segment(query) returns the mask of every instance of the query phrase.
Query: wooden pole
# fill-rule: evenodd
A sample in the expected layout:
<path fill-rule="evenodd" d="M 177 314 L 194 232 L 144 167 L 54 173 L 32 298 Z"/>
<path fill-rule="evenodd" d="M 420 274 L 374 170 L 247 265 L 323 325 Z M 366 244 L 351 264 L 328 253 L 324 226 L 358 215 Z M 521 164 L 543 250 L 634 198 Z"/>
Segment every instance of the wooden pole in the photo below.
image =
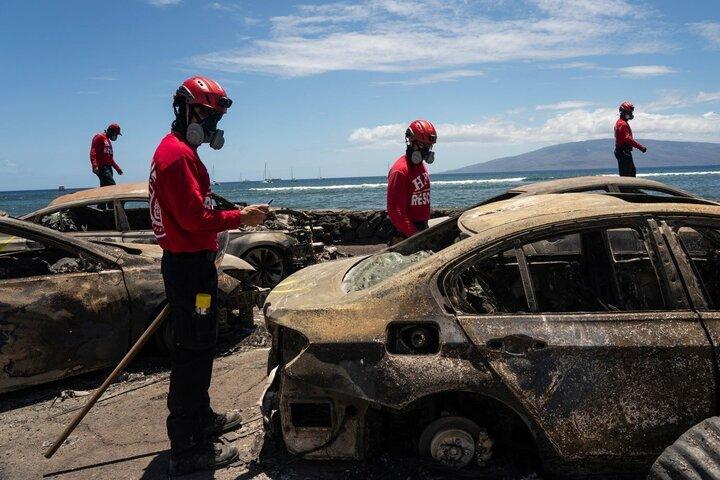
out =
<path fill-rule="evenodd" d="M 99 399 L 109 386 L 126 367 L 159 327 L 168 314 L 170 309 L 169 305 L 165 305 L 164 307 L 154 320 L 102 384 L 95 392 L 82 409 L 75 417 L 58 438 L 44 454 L 45 458 L 51 458 L 58 449 L 74 430 Z"/>

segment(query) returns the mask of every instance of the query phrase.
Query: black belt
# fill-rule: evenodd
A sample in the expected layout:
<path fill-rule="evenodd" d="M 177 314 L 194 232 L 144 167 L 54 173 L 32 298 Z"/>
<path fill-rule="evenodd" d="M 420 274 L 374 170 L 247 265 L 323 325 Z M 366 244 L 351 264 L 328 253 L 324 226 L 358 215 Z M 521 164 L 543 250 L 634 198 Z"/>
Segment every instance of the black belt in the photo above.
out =
<path fill-rule="evenodd" d="M 180 259 L 191 259 L 204 258 L 210 260 L 214 260 L 216 255 L 216 251 L 206 250 L 202 250 L 195 252 L 179 252 L 177 253 L 165 250 L 163 253 L 168 256 Z"/>

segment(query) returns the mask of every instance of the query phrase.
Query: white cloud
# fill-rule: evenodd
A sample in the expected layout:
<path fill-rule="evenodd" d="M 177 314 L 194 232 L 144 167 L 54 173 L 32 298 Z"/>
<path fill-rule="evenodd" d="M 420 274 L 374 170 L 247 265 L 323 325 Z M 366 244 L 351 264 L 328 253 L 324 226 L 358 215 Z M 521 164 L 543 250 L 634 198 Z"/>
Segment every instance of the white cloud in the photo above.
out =
<path fill-rule="evenodd" d="M 413 77 L 413 75 L 408 75 L 410 78 L 399 80 L 376 82 L 376 84 L 383 85 L 422 85 L 447 82 L 453 82 L 458 80 L 458 79 L 482 76 L 484 72 L 472 70 L 452 70 L 448 71 L 440 72 Z"/>
<path fill-rule="evenodd" d="M 720 92 L 704 92 L 700 91 L 696 97 L 696 101 L 701 103 L 710 102 L 715 102 L 720 101 Z"/>
<path fill-rule="evenodd" d="M 700 23 L 693 23 L 689 24 L 690 29 L 706 41 L 708 49 L 715 50 L 720 49 L 720 23 L 716 22 L 704 22 Z"/>
<path fill-rule="evenodd" d="M 602 108 L 593 110 L 578 109 L 563 113 L 556 114 L 540 125 L 532 125 L 495 118 L 487 118 L 480 122 L 467 124 L 447 123 L 438 125 L 438 143 L 496 144 L 547 144 L 594 139 L 609 138 L 613 137 L 613 128 L 618 116 L 616 108 Z M 677 114 L 669 115 L 639 112 L 632 124 L 635 136 L 645 138 L 677 140 L 720 141 L 720 115 L 710 111 L 703 115 Z M 380 147 L 403 144 L 405 124 L 390 124 L 367 128 L 359 128 L 351 132 L 348 139 L 353 145 L 365 147 Z"/>
<path fill-rule="evenodd" d="M 566 110 L 582 108 L 588 107 L 593 105 L 593 102 L 571 100 L 552 104 L 538 105 L 534 108 L 537 110 Z"/>
<path fill-rule="evenodd" d="M 312 75 L 335 71 L 409 72 L 436 72 L 440 70 L 469 70 L 472 66 L 496 62 L 571 59 L 576 57 L 628 52 L 627 42 L 631 42 L 632 53 L 665 51 L 669 47 L 659 40 L 661 34 L 650 19 L 643 19 L 643 27 L 638 27 L 636 8 L 627 0 L 515 0 L 515 8 L 505 9 L 502 18 L 489 18 L 487 2 L 466 2 L 462 0 L 365 0 L 356 4 L 339 2 L 296 6 L 291 14 L 271 18 L 270 37 L 252 41 L 247 48 L 214 52 L 194 57 L 189 61 L 196 67 L 230 72 L 251 71 L 290 77 Z"/>
<path fill-rule="evenodd" d="M 155 6 L 160 7 L 171 5 L 176 5 L 182 2 L 180 1 L 182 0 L 147 0 L 147 2 L 151 5 Z"/>
<path fill-rule="evenodd" d="M 210 8 L 215 10 L 227 12 L 235 12 L 240 10 L 243 8 L 237 4 L 218 2 L 213 2 L 210 4 Z"/>
<path fill-rule="evenodd" d="M 659 76 L 677 72 L 672 68 L 667 66 L 655 65 L 639 65 L 635 66 L 623 67 L 619 69 L 620 73 L 626 76 L 634 77 L 638 77 Z"/>

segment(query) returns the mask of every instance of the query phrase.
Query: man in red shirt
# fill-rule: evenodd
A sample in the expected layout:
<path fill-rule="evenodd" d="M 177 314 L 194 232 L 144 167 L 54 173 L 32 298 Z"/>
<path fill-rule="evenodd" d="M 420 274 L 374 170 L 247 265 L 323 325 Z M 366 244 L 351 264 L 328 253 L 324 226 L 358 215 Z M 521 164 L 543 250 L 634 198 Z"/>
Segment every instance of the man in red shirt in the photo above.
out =
<path fill-rule="evenodd" d="M 615 138 L 615 149 L 614 153 L 618 163 L 619 175 L 632 177 L 636 177 L 636 170 L 633 159 L 632 153 L 632 149 L 636 148 L 645 153 L 647 148 L 635 141 L 630 127 L 628 121 L 634 119 L 634 105 L 629 102 L 624 102 L 619 106 L 620 117 L 617 121 L 614 128 Z"/>
<path fill-rule="evenodd" d="M 393 225 L 397 231 L 391 242 L 391 245 L 411 236 L 428 227 L 428 221 L 430 217 L 430 177 L 425 164 L 434 162 L 434 153 L 432 149 L 437 140 L 437 133 L 432 123 L 426 120 L 414 120 L 408 127 L 405 134 L 406 144 L 406 153 L 397 159 L 391 168 L 388 175 L 387 202 L 387 211 Z"/>
<path fill-rule="evenodd" d="M 170 475 L 181 475 L 194 471 L 220 468 L 237 459 L 237 448 L 215 441 L 216 437 L 239 426 L 241 419 L 237 410 L 216 415 L 210 407 L 208 391 L 211 379 L 214 348 L 217 336 L 216 303 L 218 279 L 214 261 L 218 250 L 217 233 L 244 225 L 253 226 L 263 222 L 269 206 L 250 206 L 240 210 L 213 210 L 210 196 L 210 179 L 206 168 L 197 154 L 197 146 L 208 142 L 213 149 L 221 149 L 224 143 L 223 131 L 216 126 L 232 103 L 223 88 L 213 80 L 203 77 L 190 77 L 177 89 L 173 103 L 175 118 L 171 132 L 162 139 L 153 157 L 149 181 L 151 220 L 157 241 L 163 249 L 162 270 L 167 300 L 172 310 L 168 319 L 174 347 L 171 353 L 171 374 L 167 403 L 169 411 L 167 430 L 171 445 Z"/>
<path fill-rule="evenodd" d="M 100 186 L 115 185 L 112 168 L 114 168 L 120 176 L 124 172 L 114 160 L 111 142 L 117 140 L 118 135 L 121 135 L 121 130 L 118 124 L 112 122 L 104 132 L 96 134 L 92 139 L 90 153 L 90 160 L 93 173 L 97 175 L 100 181 Z"/>

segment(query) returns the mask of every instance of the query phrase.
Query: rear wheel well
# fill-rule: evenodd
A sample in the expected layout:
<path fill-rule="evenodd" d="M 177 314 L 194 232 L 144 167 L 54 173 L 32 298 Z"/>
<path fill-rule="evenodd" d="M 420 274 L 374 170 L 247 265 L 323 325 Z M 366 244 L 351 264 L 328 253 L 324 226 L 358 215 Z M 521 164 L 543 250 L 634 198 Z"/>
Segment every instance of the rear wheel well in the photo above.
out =
<path fill-rule="evenodd" d="M 371 445 L 376 445 L 385 450 L 412 452 L 417 452 L 419 438 L 426 427 L 433 421 L 440 417 L 453 415 L 468 418 L 487 430 L 495 445 L 496 459 L 501 460 L 519 461 L 525 464 L 539 465 L 539 457 L 536 441 L 530 429 L 520 415 L 500 401 L 488 396 L 471 392 L 450 391 L 435 394 L 418 399 L 400 411 L 388 409 L 381 409 L 375 412 L 369 420 L 368 431 L 374 438 L 369 439 Z"/>

